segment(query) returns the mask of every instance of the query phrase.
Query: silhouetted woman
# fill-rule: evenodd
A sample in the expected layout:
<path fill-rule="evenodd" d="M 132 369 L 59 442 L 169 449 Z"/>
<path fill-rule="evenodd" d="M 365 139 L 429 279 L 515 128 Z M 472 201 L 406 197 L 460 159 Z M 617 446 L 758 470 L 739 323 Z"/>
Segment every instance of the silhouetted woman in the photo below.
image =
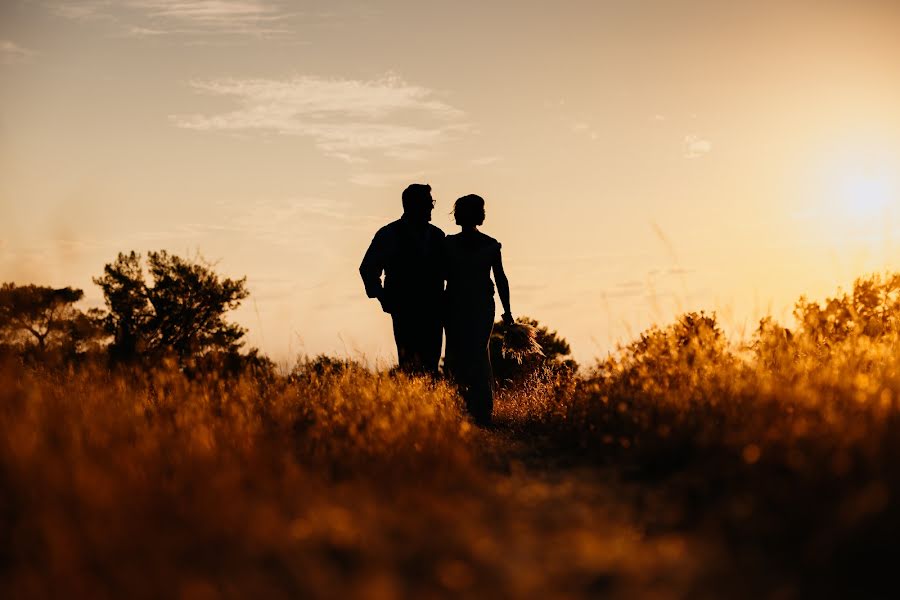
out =
<path fill-rule="evenodd" d="M 456 222 L 463 229 L 460 233 L 447 236 L 445 242 L 447 277 L 446 300 L 446 366 L 451 378 L 459 387 L 469 412 L 479 424 L 490 424 L 493 405 L 493 378 L 488 347 L 495 316 L 494 285 L 491 279 L 492 270 L 504 311 L 503 318 L 505 322 L 513 322 L 510 309 L 509 284 L 503 269 L 500 242 L 478 231 L 477 227 L 483 223 L 485 216 L 484 199 L 476 195 L 468 195 L 457 199 L 453 212 Z"/>

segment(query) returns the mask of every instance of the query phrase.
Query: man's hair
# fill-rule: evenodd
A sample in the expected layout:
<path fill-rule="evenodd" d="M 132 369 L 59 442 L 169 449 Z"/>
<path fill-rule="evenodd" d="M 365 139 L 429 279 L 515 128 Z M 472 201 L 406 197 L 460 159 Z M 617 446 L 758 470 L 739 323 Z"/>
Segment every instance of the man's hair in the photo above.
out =
<path fill-rule="evenodd" d="M 404 211 L 408 211 L 417 205 L 431 200 L 430 194 L 431 192 L 431 186 L 428 184 L 419 184 L 415 183 L 408 186 L 402 193 L 402 203 Z"/>
<path fill-rule="evenodd" d="M 485 203 L 483 198 L 474 194 L 470 194 L 457 199 L 454 205 L 453 214 L 458 225 L 463 226 L 472 225 L 477 226 L 483 224 L 485 217 Z"/>

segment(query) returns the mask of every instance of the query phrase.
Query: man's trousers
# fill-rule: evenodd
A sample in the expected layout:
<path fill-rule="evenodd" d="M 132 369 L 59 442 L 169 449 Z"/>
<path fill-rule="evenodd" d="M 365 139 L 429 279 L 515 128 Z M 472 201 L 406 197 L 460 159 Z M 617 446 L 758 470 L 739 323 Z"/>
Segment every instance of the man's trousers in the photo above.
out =
<path fill-rule="evenodd" d="M 437 310 L 425 311 L 405 310 L 392 313 L 394 335 L 398 353 L 400 370 L 408 374 L 429 374 L 437 377 L 442 345 L 443 329 L 441 316 Z"/>

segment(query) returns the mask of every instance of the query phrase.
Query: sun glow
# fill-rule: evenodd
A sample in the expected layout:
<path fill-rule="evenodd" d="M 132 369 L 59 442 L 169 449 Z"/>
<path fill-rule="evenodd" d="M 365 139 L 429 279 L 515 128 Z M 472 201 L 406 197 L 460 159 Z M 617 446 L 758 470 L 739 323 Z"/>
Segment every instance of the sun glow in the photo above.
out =
<path fill-rule="evenodd" d="M 852 274 L 895 267 L 900 244 L 900 149 L 884 140 L 870 139 L 842 140 L 841 150 L 828 152 L 827 157 L 817 157 L 816 166 L 808 174 L 808 187 L 804 190 L 805 200 L 796 214 L 800 228 L 796 230 L 797 235 L 820 249 L 817 260 L 828 257 L 819 265 L 831 273 L 840 266 L 852 278 Z"/>
<path fill-rule="evenodd" d="M 851 172 L 844 175 L 839 183 L 837 198 L 840 216 L 850 218 L 857 221 L 876 222 L 880 221 L 888 210 L 897 200 L 897 189 L 896 182 L 889 176 L 881 173 L 877 174 L 862 172 Z"/>
<path fill-rule="evenodd" d="M 823 224 L 827 224 L 828 235 L 859 240 L 881 238 L 887 230 L 893 227 L 900 207 L 900 148 L 882 139 L 862 138 L 854 140 L 843 140 L 843 148 L 820 163 L 814 179 L 816 183 L 810 188 L 811 214 L 817 214 Z"/>

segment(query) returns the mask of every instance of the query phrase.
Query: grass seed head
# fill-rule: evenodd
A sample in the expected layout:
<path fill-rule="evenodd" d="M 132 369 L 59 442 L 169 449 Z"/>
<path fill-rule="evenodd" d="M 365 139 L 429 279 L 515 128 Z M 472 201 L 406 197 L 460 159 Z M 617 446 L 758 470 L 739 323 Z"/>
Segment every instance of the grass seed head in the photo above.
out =
<path fill-rule="evenodd" d="M 533 326 L 524 322 L 517 322 L 507 326 L 503 337 L 502 348 L 502 354 L 504 358 L 509 358 L 515 360 L 521 364 L 525 358 L 535 355 L 544 356 L 544 352 L 537 340 L 537 329 Z"/>

